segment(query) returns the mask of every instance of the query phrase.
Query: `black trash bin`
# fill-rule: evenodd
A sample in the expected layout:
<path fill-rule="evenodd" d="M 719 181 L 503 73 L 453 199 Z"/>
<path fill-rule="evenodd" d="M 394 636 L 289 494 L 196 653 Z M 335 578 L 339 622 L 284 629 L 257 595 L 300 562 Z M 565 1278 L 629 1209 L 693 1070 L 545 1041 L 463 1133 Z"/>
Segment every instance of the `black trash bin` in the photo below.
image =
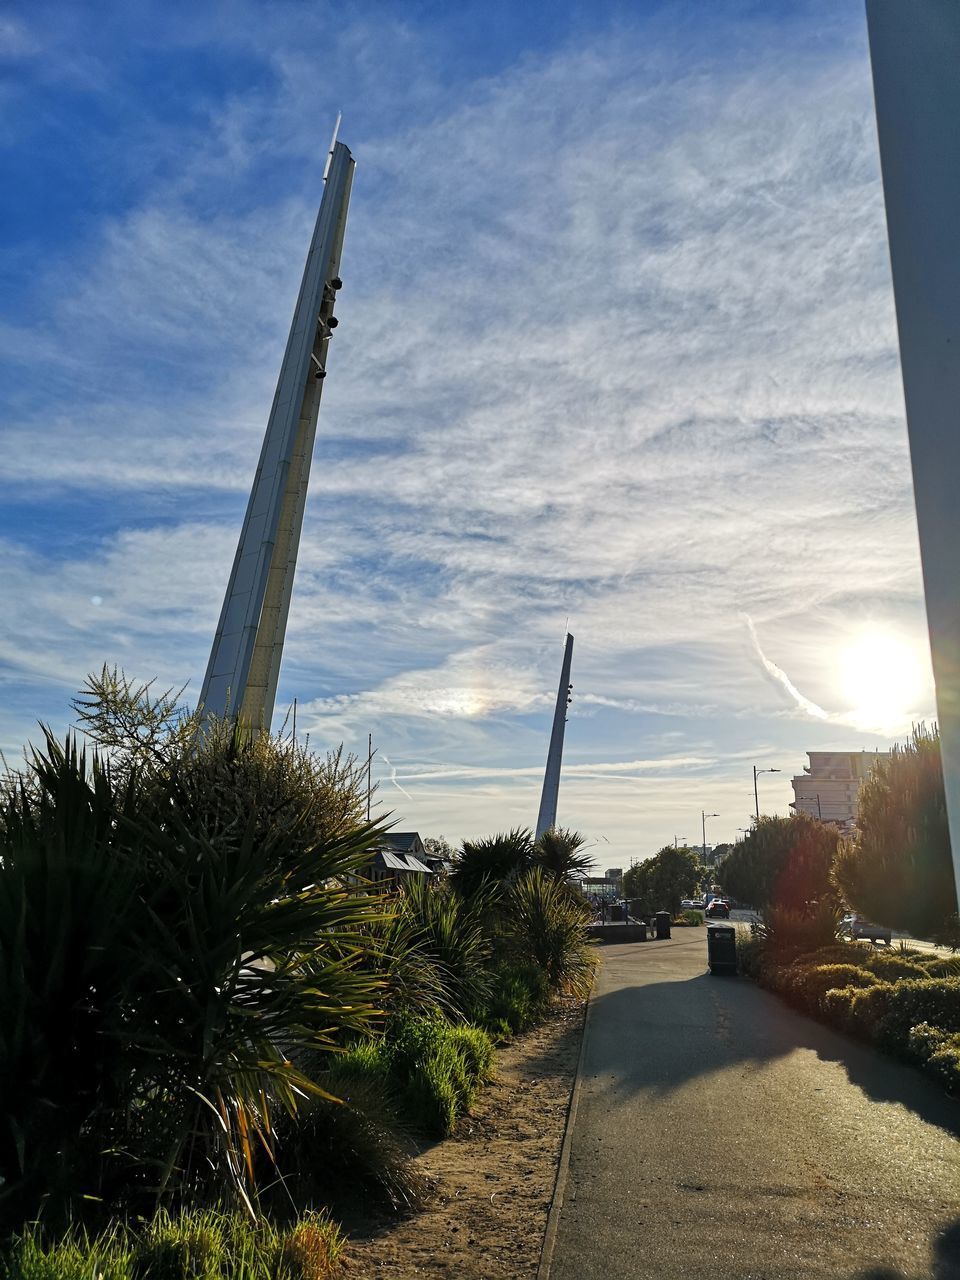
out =
<path fill-rule="evenodd" d="M 737 973 L 736 929 L 732 926 L 711 924 L 707 928 L 707 948 L 709 969 L 712 974 L 723 973 Z"/>
<path fill-rule="evenodd" d="M 660 911 L 655 914 L 656 940 L 665 939 L 671 938 L 671 917 L 669 911 Z"/>

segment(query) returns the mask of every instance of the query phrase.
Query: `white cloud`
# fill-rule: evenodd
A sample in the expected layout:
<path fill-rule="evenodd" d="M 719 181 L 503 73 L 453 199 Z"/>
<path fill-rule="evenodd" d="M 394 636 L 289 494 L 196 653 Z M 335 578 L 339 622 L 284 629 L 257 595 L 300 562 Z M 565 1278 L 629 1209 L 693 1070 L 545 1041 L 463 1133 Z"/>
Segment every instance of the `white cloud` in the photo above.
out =
<path fill-rule="evenodd" d="M 636 823 L 662 843 L 669 805 L 719 806 L 686 778 L 645 780 L 640 813 L 621 782 L 640 759 L 667 759 L 660 736 L 680 727 L 675 761 L 698 760 L 724 795 L 724 760 L 748 749 L 748 733 L 798 761 L 812 730 L 806 711 L 823 710 L 823 733 L 843 733 L 829 676 L 830 650 L 864 611 L 917 630 L 920 584 L 865 45 L 824 38 L 816 60 L 744 22 L 735 61 L 684 48 L 662 19 L 653 42 L 641 25 L 523 62 L 451 94 L 436 81 L 428 44 L 412 26 L 346 28 L 339 52 L 369 99 L 341 129 L 359 158 L 339 306 L 281 691 L 319 740 L 363 741 L 376 728 L 402 781 L 416 767 L 423 824 L 456 833 L 450 761 L 474 761 L 455 775 L 464 809 L 502 825 L 495 803 L 529 812 L 553 700 L 564 620 L 576 635 L 574 712 L 568 737 L 570 822 L 618 825 L 622 849 Z M 23 399 L 6 438 L 8 473 L 23 494 L 164 494 L 170 517 L 159 527 L 125 528 L 84 556 L 9 560 L 10 585 L 23 608 L 8 624 L 5 658 L 21 679 L 65 679 L 106 657 L 199 680 L 272 390 L 313 213 L 319 165 L 315 74 L 281 7 L 264 38 L 277 81 L 214 109 L 206 139 L 190 130 L 176 178 L 104 223 L 93 254 L 59 269 L 57 301 L 36 333 L 7 324 L 2 349 L 22 369 L 36 356 L 48 390 Z M 209 201 L 218 181 L 229 192 L 271 155 L 285 159 L 287 179 L 224 208 Z M 753 651 L 741 614 L 750 614 L 777 664 Z M 239 5 L 232 40 L 252 41 L 253 11 Z"/>

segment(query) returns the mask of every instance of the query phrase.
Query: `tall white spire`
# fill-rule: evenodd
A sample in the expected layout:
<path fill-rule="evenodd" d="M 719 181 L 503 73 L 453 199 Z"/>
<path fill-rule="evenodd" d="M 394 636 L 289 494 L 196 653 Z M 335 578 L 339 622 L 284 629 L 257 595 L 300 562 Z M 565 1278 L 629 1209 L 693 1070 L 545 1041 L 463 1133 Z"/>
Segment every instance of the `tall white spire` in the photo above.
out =
<path fill-rule="evenodd" d="M 567 632 L 552 729 L 536 831 L 536 839 L 540 838 L 543 833 L 556 825 L 556 820 L 566 714 L 568 706 L 572 698 L 572 686 L 570 680 L 573 644 L 573 636 Z"/>
<path fill-rule="evenodd" d="M 957 478 L 960 468 L 960 435 L 957 416 L 960 397 L 960 157 L 956 130 L 960 112 L 960 9 L 955 0 L 868 0 L 867 11 L 879 144 L 926 605 L 938 711 L 948 824 L 951 837 L 955 882 L 960 903 L 960 595 L 957 572 L 960 531 Z"/>
<path fill-rule="evenodd" d="M 347 147 L 334 140 L 328 159 L 324 189 L 259 461 L 201 693 L 203 716 L 241 717 L 251 725 L 270 728 L 295 571 L 329 341 L 337 320 L 333 312 L 339 280 L 340 258 L 355 163 Z"/>

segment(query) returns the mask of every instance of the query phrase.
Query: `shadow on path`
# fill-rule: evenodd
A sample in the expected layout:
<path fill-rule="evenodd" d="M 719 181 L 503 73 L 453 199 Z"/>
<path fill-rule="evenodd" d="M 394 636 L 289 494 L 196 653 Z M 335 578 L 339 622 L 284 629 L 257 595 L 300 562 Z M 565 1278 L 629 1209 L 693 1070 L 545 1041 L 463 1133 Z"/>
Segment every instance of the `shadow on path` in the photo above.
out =
<path fill-rule="evenodd" d="M 760 1066 L 802 1049 L 813 1051 L 820 1059 L 841 1064 L 849 1081 L 873 1101 L 900 1104 L 928 1123 L 960 1138 L 960 1105 L 913 1067 L 817 1022 L 746 979 L 702 974 L 686 979 L 623 986 L 592 998 L 585 1069 L 589 1073 L 592 1063 L 602 1062 L 604 1070 L 617 1077 L 620 1091 L 653 1091 L 665 1096 L 690 1081 L 734 1065 Z"/>
<path fill-rule="evenodd" d="M 960 1218 L 943 1229 L 935 1238 L 932 1245 L 934 1257 L 931 1271 L 923 1276 L 911 1275 L 895 1268 L 873 1267 L 856 1273 L 849 1280 L 960 1280 Z"/>

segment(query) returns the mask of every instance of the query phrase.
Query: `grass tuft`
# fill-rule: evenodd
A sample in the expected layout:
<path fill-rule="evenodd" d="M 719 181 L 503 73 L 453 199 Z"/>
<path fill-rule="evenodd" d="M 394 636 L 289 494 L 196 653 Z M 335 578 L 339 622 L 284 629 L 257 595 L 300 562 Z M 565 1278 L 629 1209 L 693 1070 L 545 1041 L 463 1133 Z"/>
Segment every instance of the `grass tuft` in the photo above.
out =
<path fill-rule="evenodd" d="M 308 1213 L 284 1231 L 263 1217 L 255 1223 L 240 1215 L 200 1210 L 173 1216 L 161 1211 L 141 1229 L 116 1225 L 96 1238 L 74 1229 L 53 1241 L 44 1239 L 39 1230 L 31 1230 L 11 1242 L 0 1266 L 2 1280 L 330 1280 L 337 1275 L 345 1239 L 326 1213 Z"/>
<path fill-rule="evenodd" d="M 337 1273 L 344 1245 L 344 1238 L 336 1225 L 322 1214 L 312 1214 L 303 1218 L 284 1235 L 278 1251 L 276 1273 L 277 1280 L 328 1280 Z"/>

